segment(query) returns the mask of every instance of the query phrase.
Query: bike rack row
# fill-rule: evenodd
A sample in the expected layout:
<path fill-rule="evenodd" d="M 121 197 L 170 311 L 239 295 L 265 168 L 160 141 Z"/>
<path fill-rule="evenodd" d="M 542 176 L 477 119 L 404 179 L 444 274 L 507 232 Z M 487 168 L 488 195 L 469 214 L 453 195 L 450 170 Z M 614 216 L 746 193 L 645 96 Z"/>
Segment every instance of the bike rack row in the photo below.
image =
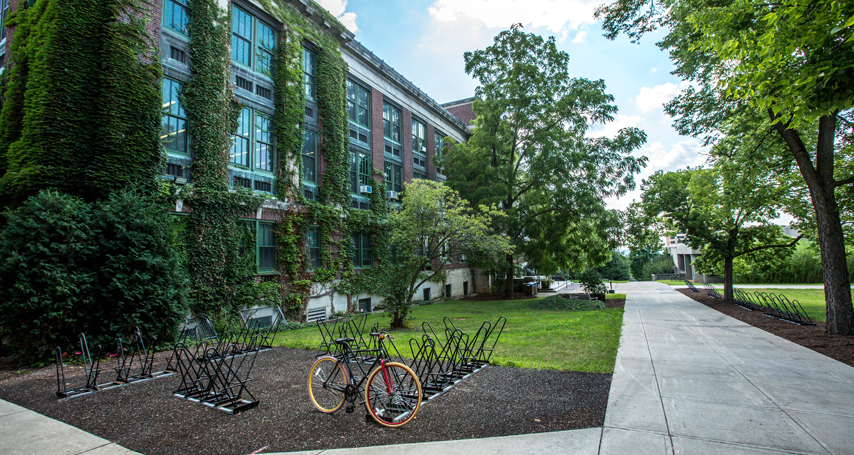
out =
<path fill-rule="evenodd" d="M 733 288 L 733 295 L 735 304 L 752 311 L 761 311 L 766 315 L 802 325 L 815 325 L 815 322 L 809 318 L 798 300 L 789 300 L 785 295 L 766 292 L 762 292 L 756 291 L 751 294 L 739 288 Z"/>
<path fill-rule="evenodd" d="M 85 334 L 81 333 L 79 337 L 81 349 L 80 354 L 83 358 L 83 367 L 86 380 L 85 384 L 70 388 L 67 383 L 61 347 L 57 347 L 55 353 L 57 391 L 56 396 L 60 398 L 68 398 L 81 396 L 96 392 L 171 375 L 168 370 L 153 372 L 154 351 L 146 346 L 140 330 L 138 326 L 128 340 L 118 336 L 116 344 L 116 353 L 110 356 L 116 357 L 116 364 L 114 368 L 117 377 L 112 381 L 99 384 L 98 380 L 101 373 L 101 360 L 103 349 L 98 344 L 96 354 L 92 356 Z"/>
<path fill-rule="evenodd" d="M 499 317 L 494 324 L 486 320 L 473 336 L 456 327 L 451 319 L 446 316 L 443 321 L 444 327 L 440 337 L 428 322 L 421 323 L 423 332 L 420 338 L 413 338 L 409 341 L 413 359 L 409 360 L 403 357 L 390 337 L 386 338 L 382 346 L 378 344 L 379 331 L 376 323 L 365 333 L 367 315 L 351 319 L 340 319 L 317 323 L 322 339 L 316 356 L 339 354 L 340 345 L 335 343 L 335 338 L 351 338 L 356 340 L 350 343 L 358 362 L 371 364 L 381 346 L 384 350 L 383 355 L 387 358 L 397 360 L 410 366 L 419 378 L 427 401 L 449 390 L 464 379 L 488 365 L 506 323 L 506 317 Z"/>
<path fill-rule="evenodd" d="M 723 297 L 712 284 L 708 283 L 704 283 L 704 289 L 706 293 L 707 296 L 717 299 L 719 299 L 723 298 Z"/>
<path fill-rule="evenodd" d="M 252 380 L 251 373 L 258 353 L 271 350 L 272 339 L 283 319 L 279 313 L 271 325 L 264 327 L 250 323 L 251 319 L 243 318 L 234 318 L 222 336 L 218 335 L 207 317 L 203 315 L 197 316 L 195 327 L 182 332 L 181 338 L 175 345 L 169 366 L 181 376 L 180 386 L 172 394 L 176 397 L 208 406 L 230 414 L 236 414 L 258 406 L 258 401 L 245 385 Z M 194 347 L 187 344 L 188 340 L 196 343 Z"/>
<path fill-rule="evenodd" d="M 420 340 L 415 338 L 410 340 L 410 348 L 414 357 L 410 365 L 422 384 L 422 388 L 428 400 L 440 395 L 471 375 L 487 366 L 505 326 L 506 318 L 501 315 L 494 324 L 486 320 L 472 337 L 458 328 L 448 316 L 443 319 L 444 329 L 444 337 L 438 335 L 427 321 L 422 324 L 423 335 Z"/>
<path fill-rule="evenodd" d="M 686 279 L 683 279 L 683 280 L 688 287 L 692 292 L 699 292 L 698 288 L 691 282 Z"/>

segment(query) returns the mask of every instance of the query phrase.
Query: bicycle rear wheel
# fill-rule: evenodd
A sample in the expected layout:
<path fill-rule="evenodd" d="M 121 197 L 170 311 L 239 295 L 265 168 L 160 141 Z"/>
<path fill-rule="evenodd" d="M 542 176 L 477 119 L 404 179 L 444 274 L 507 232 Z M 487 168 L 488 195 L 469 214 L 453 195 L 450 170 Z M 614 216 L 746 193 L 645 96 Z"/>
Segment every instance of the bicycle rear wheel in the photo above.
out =
<path fill-rule="evenodd" d="M 311 368 L 308 380 L 308 389 L 310 398 L 314 406 L 323 413 L 333 413 L 340 409 L 343 405 L 345 400 L 344 395 L 344 388 L 349 383 L 347 373 L 343 365 L 337 362 L 337 358 L 330 356 L 324 356 L 317 359 Z"/>
<path fill-rule="evenodd" d="M 385 426 L 392 427 L 402 426 L 412 420 L 418 412 L 423 395 L 421 384 L 414 372 L 406 365 L 396 362 L 389 362 L 385 364 L 386 375 L 381 367 L 375 368 L 368 377 L 365 393 L 365 405 L 371 416 L 379 423 Z"/>

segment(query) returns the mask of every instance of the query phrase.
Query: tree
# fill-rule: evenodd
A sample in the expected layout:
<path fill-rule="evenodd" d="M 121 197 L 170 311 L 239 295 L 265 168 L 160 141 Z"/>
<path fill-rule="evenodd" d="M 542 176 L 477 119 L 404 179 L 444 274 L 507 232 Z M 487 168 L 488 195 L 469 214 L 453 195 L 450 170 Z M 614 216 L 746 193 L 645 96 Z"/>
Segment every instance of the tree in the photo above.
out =
<path fill-rule="evenodd" d="M 391 328 L 403 328 L 417 289 L 429 281 L 442 278 L 444 266 L 450 263 L 452 258 L 464 254 L 469 257 L 496 258 L 513 252 L 507 237 L 491 234 L 489 224 L 496 211 L 482 207 L 474 209 L 454 191 L 441 183 L 417 179 L 406 185 L 401 207 L 389 213 L 388 224 L 391 234 L 392 258 L 381 268 L 381 291 L 387 311 L 392 318 Z"/>
<path fill-rule="evenodd" d="M 604 208 L 603 197 L 623 194 L 634 186 L 633 176 L 645 165 L 646 159 L 630 157 L 630 153 L 646 141 L 645 133 L 635 128 L 624 129 L 614 138 L 590 138 L 586 136 L 590 124 L 610 122 L 618 109 L 613 105 L 614 98 L 605 92 L 605 82 L 570 77 L 568 69 L 569 55 L 557 49 L 554 37 L 546 38 L 522 32 L 519 24 L 497 35 L 492 46 L 465 54 L 466 71 L 479 81 L 473 105 L 476 129 L 467 144 L 457 144 L 445 153 L 441 165 L 449 171 L 448 184 L 474 204 L 498 205 L 505 216 L 496 219 L 493 226 L 512 240 L 516 252 L 543 274 L 562 268 L 581 269 L 607 262 L 609 251 L 616 246 L 617 216 Z M 514 255 L 504 257 L 505 296 L 512 299 Z"/>
<path fill-rule="evenodd" d="M 688 243 L 692 248 L 703 251 L 703 263 L 710 267 L 723 263 L 725 298 L 727 302 L 733 302 L 733 260 L 741 256 L 773 248 L 793 247 L 800 237 L 789 243 L 784 243 L 781 229 L 769 222 L 777 217 L 775 206 L 785 189 L 772 183 L 761 170 L 744 165 L 720 161 L 713 169 L 690 169 L 667 173 L 659 171 L 643 183 L 643 205 L 648 216 L 662 216 L 671 223 L 675 230 L 686 234 Z"/>
<path fill-rule="evenodd" d="M 829 0 L 788 0 L 781 3 L 763 2 L 756 0 L 713 2 L 705 0 L 667 0 L 662 3 L 620 0 L 597 10 L 597 16 L 604 17 L 606 36 L 612 38 L 623 31 L 634 39 L 665 25 L 670 31 L 658 46 L 668 50 L 677 67 L 674 73 L 699 83 L 703 92 L 723 101 L 720 105 L 688 106 L 683 110 L 684 123 L 714 124 L 710 119 L 731 113 L 733 104 L 747 105 L 766 116 L 770 130 L 785 142 L 788 158 L 794 161 L 808 193 L 821 253 L 825 287 L 826 311 L 826 330 L 831 333 L 854 334 L 854 318 L 844 245 L 845 240 L 838 194 L 851 192 L 854 176 L 850 165 L 843 165 L 835 143 L 839 137 L 845 144 L 852 135 L 850 109 L 854 103 L 854 3 Z"/>

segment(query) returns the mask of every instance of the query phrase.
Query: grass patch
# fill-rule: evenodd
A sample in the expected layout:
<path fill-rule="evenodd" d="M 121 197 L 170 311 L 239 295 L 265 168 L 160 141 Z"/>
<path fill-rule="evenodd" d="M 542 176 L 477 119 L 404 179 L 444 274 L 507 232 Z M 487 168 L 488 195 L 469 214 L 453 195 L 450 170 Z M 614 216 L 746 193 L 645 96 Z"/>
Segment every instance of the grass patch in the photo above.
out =
<path fill-rule="evenodd" d="M 601 310 L 605 308 L 602 302 L 595 300 L 591 300 L 571 299 L 563 297 L 559 295 L 554 295 L 541 299 L 537 299 L 527 307 L 536 310 L 563 311 L 594 311 Z"/>
<path fill-rule="evenodd" d="M 626 294 L 620 294 L 614 293 L 616 294 L 606 294 L 606 296 L 605 300 L 618 299 L 626 299 Z"/>
<path fill-rule="evenodd" d="M 408 330 L 391 332 L 395 343 L 403 356 L 411 358 L 412 354 L 409 348 L 409 338 L 420 338 L 422 321 L 428 321 L 438 333 L 444 326 L 442 322 L 444 317 L 449 317 L 457 327 L 473 336 L 485 319 L 494 322 L 501 315 L 507 317 L 507 324 L 491 359 L 494 364 L 514 367 L 604 373 L 613 373 L 619 343 L 623 309 L 606 309 L 597 311 L 553 312 L 546 313 L 528 308 L 531 299 L 477 302 L 473 301 L 451 301 L 416 307 L 411 311 L 414 318 Z M 318 329 L 313 327 L 278 333 L 274 341 L 274 345 L 306 349 L 317 349 L 321 339 Z M 371 314 L 368 318 L 367 327 L 378 321 L 381 328 L 387 328 L 391 320 L 380 314 Z"/>
<path fill-rule="evenodd" d="M 684 281 L 682 280 L 658 280 L 655 282 L 665 284 L 673 286 L 680 286 L 687 287 Z"/>
<path fill-rule="evenodd" d="M 825 322 L 826 318 L 826 302 L 824 293 L 824 289 L 781 289 L 767 288 L 763 289 L 743 288 L 744 291 L 750 294 L 757 292 L 766 292 L 785 295 L 790 300 L 798 300 L 809 317 L 815 321 Z M 723 293 L 723 286 L 715 286 L 722 295 Z"/>

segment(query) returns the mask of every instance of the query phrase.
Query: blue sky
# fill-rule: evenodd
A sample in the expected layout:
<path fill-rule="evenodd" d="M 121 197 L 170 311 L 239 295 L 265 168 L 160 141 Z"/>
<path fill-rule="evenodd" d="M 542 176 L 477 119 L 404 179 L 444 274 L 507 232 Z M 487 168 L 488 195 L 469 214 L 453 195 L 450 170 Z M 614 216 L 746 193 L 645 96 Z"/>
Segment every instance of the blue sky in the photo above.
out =
<path fill-rule="evenodd" d="M 639 177 L 644 178 L 657 170 L 672 170 L 701 164 L 705 161 L 699 141 L 678 135 L 671 126 L 671 119 L 663 114 L 662 104 L 675 96 L 686 84 L 670 73 L 672 66 L 666 54 L 654 45 L 661 35 L 648 35 L 637 45 L 622 37 L 612 42 L 603 37 L 601 26 L 593 17 L 594 8 L 606 0 L 318 0 L 326 8 L 351 30 L 359 41 L 440 103 L 471 97 L 477 84 L 464 70 L 463 52 L 489 47 L 494 36 L 514 23 L 522 23 L 525 31 L 558 38 L 558 48 L 570 54 L 570 70 L 573 76 L 604 80 L 620 111 L 614 122 L 604 126 L 593 126 L 590 135 L 614 135 L 620 127 L 637 126 L 648 134 L 647 144 L 635 154 L 649 157 L 649 164 Z M 611 208 L 623 208 L 634 199 L 639 199 L 639 190 L 617 200 L 608 200 Z"/>

